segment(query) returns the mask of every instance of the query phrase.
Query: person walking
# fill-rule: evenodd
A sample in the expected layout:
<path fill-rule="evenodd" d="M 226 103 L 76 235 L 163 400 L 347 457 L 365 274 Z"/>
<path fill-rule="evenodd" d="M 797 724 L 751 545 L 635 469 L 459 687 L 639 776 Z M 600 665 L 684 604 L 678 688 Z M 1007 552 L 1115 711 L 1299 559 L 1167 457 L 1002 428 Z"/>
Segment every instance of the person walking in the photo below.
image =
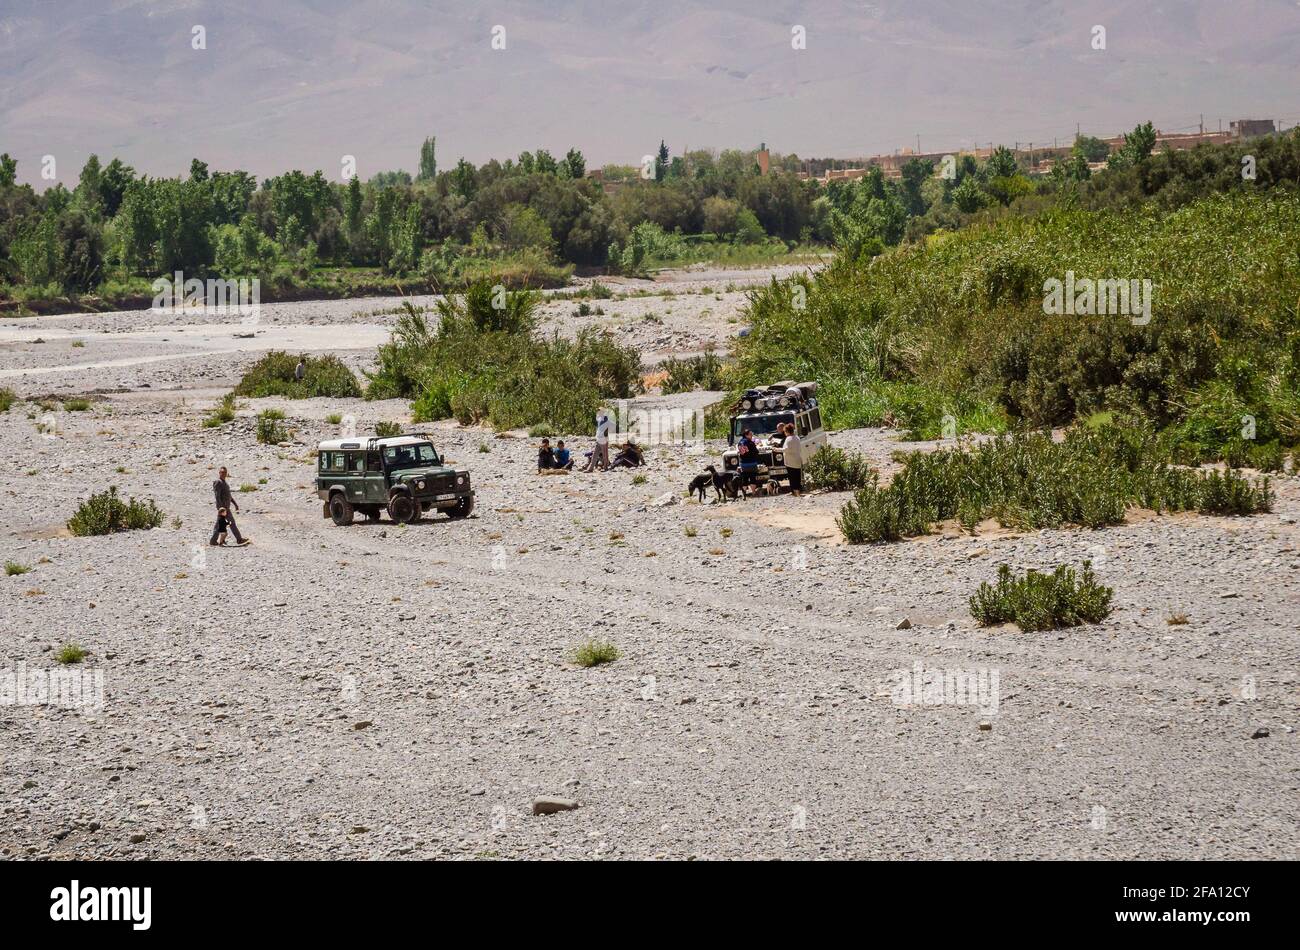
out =
<path fill-rule="evenodd" d="M 582 471 L 591 471 L 598 465 L 603 472 L 610 468 L 609 454 L 609 440 L 610 424 L 608 415 L 603 409 L 597 413 L 596 422 L 596 444 L 587 464 Z"/>
<path fill-rule="evenodd" d="M 803 457 L 801 440 L 793 423 L 786 423 L 784 427 L 785 437 L 782 447 L 790 489 L 793 496 L 800 497 L 802 490 L 802 477 Z"/>
<path fill-rule="evenodd" d="M 295 368 L 294 375 L 295 381 L 300 383 L 304 380 L 306 366 L 305 365 L 305 356 L 301 356 Z"/>
<path fill-rule="evenodd" d="M 228 470 L 224 466 L 219 469 L 218 478 L 212 483 L 215 501 L 218 514 L 209 544 L 216 547 L 219 543 L 219 537 L 227 528 L 233 536 L 237 545 L 242 546 L 248 544 L 249 540 L 242 537 L 234 518 L 234 513 L 239 507 L 233 496 L 227 481 Z"/>

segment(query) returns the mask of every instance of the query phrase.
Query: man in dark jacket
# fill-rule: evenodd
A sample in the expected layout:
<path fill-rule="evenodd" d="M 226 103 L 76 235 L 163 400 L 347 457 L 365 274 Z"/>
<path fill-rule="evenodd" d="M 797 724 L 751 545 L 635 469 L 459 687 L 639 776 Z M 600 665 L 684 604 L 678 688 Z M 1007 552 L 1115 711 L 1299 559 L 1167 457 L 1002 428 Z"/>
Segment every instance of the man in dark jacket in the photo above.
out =
<path fill-rule="evenodd" d="M 228 528 L 235 538 L 236 544 L 241 546 L 250 542 L 242 537 L 234 519 L 234 512 L 239 509 L 227 482 L 228 472 L 224 466 L 219 469 L 219 478 L 213 482 L 214 497 L 218 514 L 209 544 L 215 547 L 218 543 L 218 535 Z M 223 519 L 222 509 L 226 511 Z"/>

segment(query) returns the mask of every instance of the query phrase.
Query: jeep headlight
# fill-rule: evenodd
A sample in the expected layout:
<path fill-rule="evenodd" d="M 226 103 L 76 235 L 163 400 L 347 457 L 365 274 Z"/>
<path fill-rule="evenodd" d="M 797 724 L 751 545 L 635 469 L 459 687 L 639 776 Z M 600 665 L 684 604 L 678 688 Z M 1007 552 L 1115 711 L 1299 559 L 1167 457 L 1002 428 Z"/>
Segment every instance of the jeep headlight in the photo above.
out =
<path fill-rule="evenodd" d="M 456 484 L 459 486 L 463 486 L 465 483 L 465 477 L 462 475 L 458 475 L 456 479 Z"/>
<path fill-rule="evenodd" d="M 423 490 L 425 487 L 425 481 L 422 479 L 418 479 L 415 483 L 417 490 Z"/>
<path fill-rule="evenodd" d="M 774 456 L 774 464 L 783 464 L 783 454 L 777 452 Z"/>

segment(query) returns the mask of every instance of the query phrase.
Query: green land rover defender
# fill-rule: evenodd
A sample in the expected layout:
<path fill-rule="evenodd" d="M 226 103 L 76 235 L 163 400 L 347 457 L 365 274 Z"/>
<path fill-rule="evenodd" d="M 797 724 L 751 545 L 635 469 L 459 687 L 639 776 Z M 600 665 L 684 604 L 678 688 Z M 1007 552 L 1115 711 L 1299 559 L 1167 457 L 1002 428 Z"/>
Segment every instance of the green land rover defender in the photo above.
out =
<path fill-rule="evenodd" d="M 475 497 L 468 470 L 446 466 L 427 435 L 409 434 L 388 438 L 356 438 L 322 441 L 318 447 L 317 493 L 323 502 L 323 516 L 342 526 L 351 524 L 356 511 L 375 521 L 385 509 L 394 521 L 404 523 L 417 522 L 423 513 L 433 509 L 445 511 L 451 518 L 466 518 L 473 512 Z"/>

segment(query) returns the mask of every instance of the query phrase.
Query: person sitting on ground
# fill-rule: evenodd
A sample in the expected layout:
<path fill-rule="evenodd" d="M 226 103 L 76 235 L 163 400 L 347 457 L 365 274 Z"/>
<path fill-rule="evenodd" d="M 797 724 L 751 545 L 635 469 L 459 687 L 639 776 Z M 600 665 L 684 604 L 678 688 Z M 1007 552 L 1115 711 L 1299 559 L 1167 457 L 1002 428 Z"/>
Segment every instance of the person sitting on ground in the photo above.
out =
<path fill-rule="evenodd" d="M 571 452 L 566 448 L 563 440 L 558 440 L 553 455 L 553 467 L 560 470 L 572 470 L 574 462 L 571 456 Z"/>
<path fill-rule="evenodd" d="M 628 439 L 616 455 L 612 467 L 625 467 L 629 468 L 638 467 L 644 464 L 643 454 L 638 446 L 632 441 Z"/>
<path fill-rule="evenodd" d="M 543 438 L 538 453 L 538 474 L 542 474 L 546 470 L 552 469 L 556 467 L 554 453 L 548 438 Z"/>

